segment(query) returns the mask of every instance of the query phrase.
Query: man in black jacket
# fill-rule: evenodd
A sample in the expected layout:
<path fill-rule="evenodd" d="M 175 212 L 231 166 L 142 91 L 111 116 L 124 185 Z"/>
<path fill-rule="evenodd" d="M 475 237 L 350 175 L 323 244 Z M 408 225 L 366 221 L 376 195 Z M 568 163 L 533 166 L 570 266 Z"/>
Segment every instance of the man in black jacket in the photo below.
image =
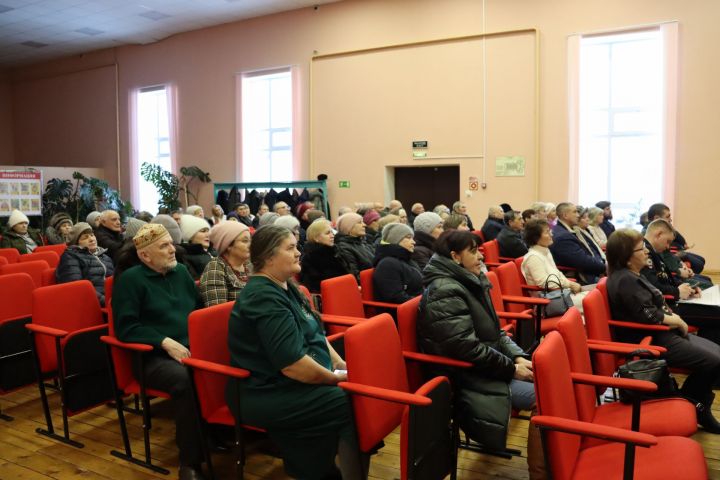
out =
<path fill-rule="evenodd" d="M 499 249 L 499 253 L 501 257 L 517 258 L 523 256 L 528 252 L 528 248 L 523 239 L 522 234 L 524 227 L 524 221 L 520 211 L 510 210 L 504 214 L 504 219 L 505 225 L 496 238 Z"/>
<path fill-rule="evenodd" d="M 603 222 L 599 224 L 600 227 L 608 237 L 615 231 L 615 227 L 610 221 L 613 217 L 611 206 L 611 202 L 607 201 L 600 201 L 596 203 L 596 207 L 602 209 L 604 217 Z"/>
<path fill-rule="evenodd" d="M 496 205 L 489 208 L 488 217 L 482 227 L 481 230 L 484 240 L 487 242 L 495 239 L 503 228 L 504 224 L 503 221 L 504 217 L 504 213 L 501 207 Z"/>
<path fill-rule="evenodd" d="M 100 224 L 95 233 L 98 245 L 103 248 L 107 249 L 107 253 L 115 262 L 118 252 L 123 244 L 124 237 L 122 231 L 122 226 L 119 214 L 113 210 L 106 210 L 101 213 Z"/>

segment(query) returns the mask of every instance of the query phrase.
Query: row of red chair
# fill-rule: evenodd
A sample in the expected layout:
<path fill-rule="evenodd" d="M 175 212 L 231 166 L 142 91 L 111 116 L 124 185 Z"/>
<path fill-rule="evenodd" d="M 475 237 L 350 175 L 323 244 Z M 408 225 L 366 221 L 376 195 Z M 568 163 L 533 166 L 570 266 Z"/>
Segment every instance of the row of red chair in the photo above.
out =
<path fill-rule="evenodd" d="M 39 260 L 44 260 L 53 268 L 57 267 L 60 257 L 67 247 L 64 243 L 60 245 L 52 245 L 36 247 L 32 253 L 21 255 L 15 248 L 0 248 L 0 258 L 5 259 L 0 261 L 0 263 L 15 263 Z"/>

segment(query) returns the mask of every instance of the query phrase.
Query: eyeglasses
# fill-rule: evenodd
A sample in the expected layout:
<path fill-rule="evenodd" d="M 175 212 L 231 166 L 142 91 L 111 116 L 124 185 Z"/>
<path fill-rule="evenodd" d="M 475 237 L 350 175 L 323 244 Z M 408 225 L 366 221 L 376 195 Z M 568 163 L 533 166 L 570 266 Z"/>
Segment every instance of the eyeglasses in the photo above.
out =
<path fill-rule="evenodd" d="M 644 246 L 640 248 L 638 248 L 633 250 L 633 252 L 645 251 L 649 250 Z"/>

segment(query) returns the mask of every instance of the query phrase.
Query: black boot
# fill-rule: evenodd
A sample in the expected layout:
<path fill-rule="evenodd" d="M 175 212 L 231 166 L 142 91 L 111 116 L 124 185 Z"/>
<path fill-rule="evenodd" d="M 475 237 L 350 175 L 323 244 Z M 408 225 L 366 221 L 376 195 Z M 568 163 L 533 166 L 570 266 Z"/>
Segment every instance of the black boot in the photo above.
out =
<path fill-rule="evenodd" d="M 697 423 L 702 426 L 705 431 L 716 434 L 720 434 L 720 423 L 713 416 L 711 409 L 715 395 L 711 392 L 702 403 L 696 403 Z"/>

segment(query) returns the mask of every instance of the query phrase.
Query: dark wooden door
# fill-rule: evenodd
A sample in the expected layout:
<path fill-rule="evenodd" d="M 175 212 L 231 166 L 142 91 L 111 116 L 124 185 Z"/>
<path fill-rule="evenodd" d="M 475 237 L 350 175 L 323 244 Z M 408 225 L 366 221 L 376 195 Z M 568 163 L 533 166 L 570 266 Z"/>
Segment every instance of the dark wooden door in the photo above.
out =
<path fill-rule="evenodd" d="M 422 167 L 395 167 L 395 198 L 401 201 L 409 213 L 412 204 L 418 202 L 422 203 L 427 211 L 431 211 L 435 205 L 444 204 L 452 209 L 452 204 L 460 198 L 459 185 L 459 166 L 424 166 Z"/>

